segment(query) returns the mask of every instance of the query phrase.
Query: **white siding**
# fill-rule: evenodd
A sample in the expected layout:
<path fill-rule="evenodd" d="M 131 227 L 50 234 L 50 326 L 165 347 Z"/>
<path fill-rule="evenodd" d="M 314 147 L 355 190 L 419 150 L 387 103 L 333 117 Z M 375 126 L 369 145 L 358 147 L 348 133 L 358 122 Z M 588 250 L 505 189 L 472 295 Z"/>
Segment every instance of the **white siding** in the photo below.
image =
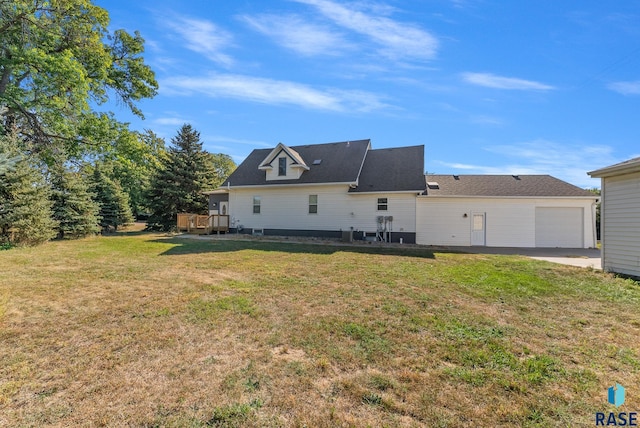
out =
<path fill-rule="evenodd" d="M 602 183 L 603 201 L 601 209 L 603 257 L 603 269 L 629 275 L 640 276 L 640 173 L 614 177 L 604 178 Z"/>
<path fill-rule="evenodd" d="M 536 247 L 581 248 L 583 245 L 584 233 L 583 234 L 584 224 L 583 217 L 585 209 L 577 207 L 536 207 L 535 218 Z"/>
<path fill-rule="evenodd" d="M 347 230 L 375 232 L 377 228 L 376 216 L 394 216 L 393 232 L 415 232 L 415 218 L 416 198 L 415 193 L 348 194 L 349 187 L 345 185 L 322 185 L 320 186 L 292 186 L 253 188 L 231 188 L 229 208 L 234 225 L 241 225 L 246 228 L 261 229 L 316 230 L 338 231 Z M 308 214 L 309 195 L 318 195 L 318 214 Z M 261 214 L 252 213 L 253 196 L 261 196 Z M 388 198 L 388 211 L 377 211 L 377 201 L 378 197 Z"/>
<path fill-rule="evenodd" d="M 417 201 L 416 220 L 416 243 L 427 245 L 440 245 L 467 246 L 471 245 L 471 229 L 472 213 L 486 213 L 486 246 L 495 247 L 536 247 L 536 207 L 572 207 L 584 209 L 583 242 L 585 247 L 594 247 L 594 220 L 592 214 L 593 200 L 583 199 L 546 199 L 524 198 L 469 198 L 419 197 Z"/>
<path fill-rule="evenodd" d="M 271 162 L 272 168 L 266 170 L 266 181 L 277 180 L 290 180 L 299 179 L 303 170 L 303 169 L 298 166 L 294 167 L 291 165 L 295 165 L 294 161 L 283 151 Z M 286 158 L 287 165 L 286 174 L 285 176 L 279 176 L 279 158 Z"/>

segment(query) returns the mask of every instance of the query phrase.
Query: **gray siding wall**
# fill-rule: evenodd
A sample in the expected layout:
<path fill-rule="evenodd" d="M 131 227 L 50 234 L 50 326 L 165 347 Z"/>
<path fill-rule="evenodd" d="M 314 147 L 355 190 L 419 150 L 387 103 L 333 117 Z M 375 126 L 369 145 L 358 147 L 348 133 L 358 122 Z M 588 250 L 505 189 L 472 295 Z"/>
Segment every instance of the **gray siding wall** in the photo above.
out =
<path fill-rule="evenodd" d="M 640 277 L 640 171 L 639 173 L 603 178 L 602 187 L 603 202 L 601 208 L 601 226 L 603 257 L 603 266 L 605 270 L 633 276 Z"/>
<path fill-rule="evenodd" d="M 227 201 L 229 200 L 229 196 L 226 192 L 225 194 L 213 194 L 209 195 L 209 211 L 218 211 L 220 202 Z"/>

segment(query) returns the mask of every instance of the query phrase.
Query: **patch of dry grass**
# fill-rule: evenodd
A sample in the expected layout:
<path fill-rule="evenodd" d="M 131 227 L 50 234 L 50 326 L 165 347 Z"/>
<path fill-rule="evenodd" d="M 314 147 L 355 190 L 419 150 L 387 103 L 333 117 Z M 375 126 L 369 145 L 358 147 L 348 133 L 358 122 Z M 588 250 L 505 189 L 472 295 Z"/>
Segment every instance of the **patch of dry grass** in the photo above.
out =
<path fill-rule="evenodd" d="M 595 411 L 609 411 L 605 389 L 616 380 L 627 387 L 626 411 L 640 410 L 639 306 L 640 290 L 635 283 L 598 272 L 515 257 L 434 253 L 420 249 L 398 250 L 363 247 L 337 247 L 281 243 L 197 240 L 134 233 L 0 251 L 0 271 L 7 273 L 0 284 L 0 426 L 329 426 L 593 426 Z"/>

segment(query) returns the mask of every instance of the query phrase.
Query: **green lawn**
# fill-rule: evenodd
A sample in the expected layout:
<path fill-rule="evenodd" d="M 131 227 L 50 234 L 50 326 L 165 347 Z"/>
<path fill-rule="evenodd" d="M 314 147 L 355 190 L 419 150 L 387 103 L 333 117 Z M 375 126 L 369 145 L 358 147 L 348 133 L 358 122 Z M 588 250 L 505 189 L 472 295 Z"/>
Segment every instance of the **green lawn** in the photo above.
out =
<path fill-rule="evenodd" d="M 0 251 L 0 426 L 310 426 L 595 426 L 595 411 L 640 411 L 640 288 L 636 283 L 599 272 L 512 256 L 455 254 L 412 248 L 356 247 L 174 238 L 156 234 L 133 233 Z M 627 402 L 617 410 L 606 402 L 606 389 L 616 381 L 627 387 Z"/>

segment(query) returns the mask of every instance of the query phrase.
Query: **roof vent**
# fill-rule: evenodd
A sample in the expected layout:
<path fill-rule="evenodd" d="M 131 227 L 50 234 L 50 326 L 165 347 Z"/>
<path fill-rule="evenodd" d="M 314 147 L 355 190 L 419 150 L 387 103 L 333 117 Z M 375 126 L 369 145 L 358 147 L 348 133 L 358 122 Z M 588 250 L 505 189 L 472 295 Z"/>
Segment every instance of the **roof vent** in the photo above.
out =
<path fill-rule="evenodd" d="M 315 165 L 320 165 L 322 161 L 322 159 L 315 159 L 312 164 Z"/>
<path fill-rule="evenodd" d="M 459 175 L 453 175 L 453 178 L 456 180 L 460 180 L 460 179 Z"/>
<path fill-rule="evenodd" d="M 437 182 L 427 182 L 427 185 L 429 189 L 439 189 L 439 183 Z"/>
<path fill-rule="evenodd" d="M 521 180 L 519 176 L 520 175 L 512 175 L 512 177 L 516 180 Z"/>

